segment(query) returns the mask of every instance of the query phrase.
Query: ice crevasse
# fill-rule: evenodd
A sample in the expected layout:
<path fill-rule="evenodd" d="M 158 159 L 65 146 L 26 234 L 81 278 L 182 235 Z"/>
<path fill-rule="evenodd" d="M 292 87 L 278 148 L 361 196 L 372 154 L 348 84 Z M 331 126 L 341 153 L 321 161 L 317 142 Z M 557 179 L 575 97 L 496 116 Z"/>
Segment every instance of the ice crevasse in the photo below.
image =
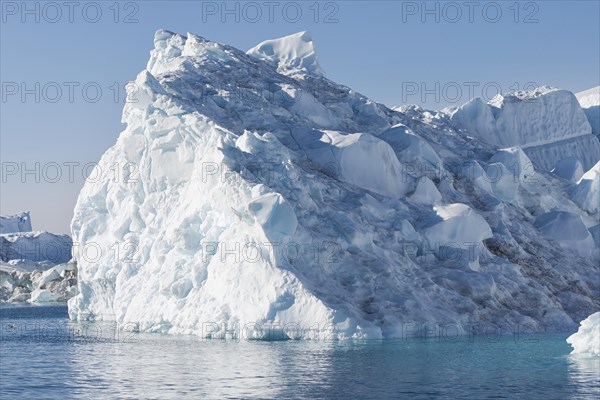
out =
<path fill-rule="evenodd" d="M 534 223 L 537 216 L 564 207 L 578 218 L 573 226 L 585 231 L 595 223 L 594 217 L 570 199 L 570 182 L 542 170 L 533 181 L 511 173 L 517 184 L 485 184 L 486 175 L 479 172 L 477 186 L 463 168 L 466 159 L 475 162 L 481 170 L 509 159 L 523 160 L 527 156 L 516 150 L 493 155 L 511 143 L 496 146 L 463 131 L 467 129 L 446 113 L 410 108 L 395 111 L 327 78 L 320 67 L 310 34 L 302 33 L 265 42 L 246 53 L 192 34 L 183 35 L 158 30 L 147 68 L 138 75 L 123 113 L 125 129 L 99 162 L 102 172 L 117 164 L 125 177 L 117 182 L 108 176 L 86 183 L 79 196 L 71 226 L 74 242 L 98 244 L 102 251 L 90 257 L 83 245 L 76 248 L 79 294 L 68 302 L 72 319 L 102 319 L 135 324 L 140 331 L 192 334 L 208 337 L 239 335 L 258 339 L 277 338 L 374 338 L 403 336 L 406 323 L 495 325 L 507 328 L 526 321 L 570 330 L 598 304 L 599 283 L 591 260 L 584 260 L 576 250 L 556 251 L 555 236 L 542 234 Z M 573 120 L 563 122 L 570 135 L 585 134 L 587 128 L 576 112 Z M 441 248 L 458 247 L 461 260 L 447 258 Z M 540 262 L 531 248 L 547 251 Z M 580 279 L 580 286 L 567 284 Z"/>

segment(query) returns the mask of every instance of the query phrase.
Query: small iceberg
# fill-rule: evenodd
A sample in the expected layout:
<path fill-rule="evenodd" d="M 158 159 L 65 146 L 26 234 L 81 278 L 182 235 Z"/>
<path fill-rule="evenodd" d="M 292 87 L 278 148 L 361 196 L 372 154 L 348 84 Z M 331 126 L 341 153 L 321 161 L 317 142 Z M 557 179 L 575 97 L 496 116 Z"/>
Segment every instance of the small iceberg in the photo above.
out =
<path fill-rule="evenodd" d="M 567 338 L 567 342 L 574 348 L 572 354 L 588 354 L 600 356 L 600 312 L 596 312 L 581 322 L 579 331 Z"/>

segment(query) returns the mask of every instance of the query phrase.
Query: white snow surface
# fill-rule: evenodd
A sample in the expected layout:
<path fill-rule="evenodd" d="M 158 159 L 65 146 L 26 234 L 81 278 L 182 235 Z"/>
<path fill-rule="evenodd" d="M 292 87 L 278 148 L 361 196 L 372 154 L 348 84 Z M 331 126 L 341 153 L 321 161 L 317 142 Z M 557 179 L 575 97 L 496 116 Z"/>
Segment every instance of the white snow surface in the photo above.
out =
<path fill-rule="evenodd" d="M 189 34 L 185 36 L 162 30 L 157 32 L 147 69 L 138 75 L 123 113 L 124 130 L 99 161 L 100 171 L 110 171 L 109 166 L 122 165 L 125 179 L 116 180 L 107 172 L 99 181 L 87 181 L 79 196 L 71 225 L 78 268 L 78 294 L 68 302 L 72 319 L 103 319 L 136 324 L 139 331 L 193 334 L 205 337 L 225 337 L 230 334 L 262 339 L 269 337 L 261 327 L 270 326 L 287 338 L 383 338 L 403 336 L 406 323 L 461 324 L 512 329 L 516 324 L 533 323 L 547 330 L 573 329 L 577 323 L 600 306 L 598 263 L 581 255 L 579 247 L 556 246 L 555 225 L 534 224 L 539 216 L 558 211 L 574 215 L 571 231 L 589 245 L 583 231 L 598 223 L 570 199 L 573 184 L 550 173 L 550 169 L 534 169 L 533 177 L 507 168 L 502 162 L 526 160 L 518 150 L 497 154 L 501 148 L 520 146 L 528 158 L 527 145 L 555 145 L 558 141 L 589 136 L 590 128 L 574 96 L 566 91 L 546 90 L 506 97 L 491 104 L 472 102 L 461 109 L 460 127 L 456 116 L 408 105 L 394 111 L 324 77 L 317 65 L 312 42 L 306 32 L 262 44 L 248 53 Z M 96 255 L 84 252 L 91 242 L 101 250 Z M 600 159 L 591 144 L 585 157 Z M 502 171 L 500 178 L 491 176 L 490 170 Z"/>
<path fill-rule="evenodd" d="M 31 221 L 29 212 L 23 212 L 10 216 L 0 216 L 0 234 L 13 233 L 24 232 L 28 232 L 32 230 Z"/>
<path fill-rule="evenodd" d="M 567 341 L 573 348 L 572 354 L 585 354 L 595 356 L 600 356 L 600 312 L 596 312 L 591 315 L 580 323 L 580 326 L 577 332 L 567 338 Z"/>

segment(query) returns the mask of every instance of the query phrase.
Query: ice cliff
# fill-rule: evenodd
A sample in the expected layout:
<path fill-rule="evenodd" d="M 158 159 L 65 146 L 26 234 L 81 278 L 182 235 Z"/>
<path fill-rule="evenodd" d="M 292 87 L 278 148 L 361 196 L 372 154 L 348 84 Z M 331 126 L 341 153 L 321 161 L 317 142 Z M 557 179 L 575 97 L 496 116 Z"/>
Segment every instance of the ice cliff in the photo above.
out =
<path fill-rule="evenodd" d="M 185 36 L 162 30 L 156 32 L 147 68 L 137 76 L 122 114 L 127 127 L 98 163 L 104 178 L 86 183 L 79 196 L 71 225 L 79 271 L 79 294 L 68 302 L 72 319 L 103 319 L 136 324 L 140 331 L 193 334 L 208 337 L 239 336 L 268 339 L 267 330 L 282 338 L 373 338 L 402 336 L 416 324 L 455 324 L 479 331 L 491 326 L 512 331 L 525 323 L 552 330 L 569 329 L 599 307 L 597 216 L 587 205 L 588 189 L 577 195 L 577 161 L 585 172 L 598 162 L 600 145 L 573 94 L 544 88 L 530 93 L 501 96 L 489 105 L 477 99 L 451 114 L 407 106 L 393 110 L 325 77 L 319 66 L 310 34 L 302 33 L 262 43 L 247 53 L 191 34 Z M 568 221 L 569 230 L 561 233 L 561 221 Z M 575 162 L 556 163 L 573 156 Z M 116 167 L 122 179 L 113 179 Z"/>
<path fill-rule="evenodd" d="M 591 126 L 592 131 L 596 136 L 600 136 L 600 86 L 596 87 L 582 92 L 580 92 L 575 95 L 579 102 Z"/>
<path fill-rule="evenodd" d="M 537 167 L 550 171 L 555 167 L 556 163 L 569 156 L 574 156 L 581 162 L 585 170 L 591 168 L 600 157 L 600 145 L 597 139 L 592 133 L 592 128 L 576 97 L 570 92 L 547 87 L 542 87 L 533 91 L 516 93 L 505 95 L 499 94 L 488 103 L 477 98 L 459 108 L 452 116 L 452 120 L 469 132 L 476 134 L 481 140 L 498 147 L 521 147 Z"/>

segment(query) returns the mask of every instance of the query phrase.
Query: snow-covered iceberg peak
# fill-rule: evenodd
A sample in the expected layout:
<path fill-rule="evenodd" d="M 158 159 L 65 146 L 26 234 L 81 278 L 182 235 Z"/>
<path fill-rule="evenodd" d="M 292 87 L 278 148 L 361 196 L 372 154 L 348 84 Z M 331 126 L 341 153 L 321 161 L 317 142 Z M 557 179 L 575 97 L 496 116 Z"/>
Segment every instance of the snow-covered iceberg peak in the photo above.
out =
<path fill-rule="evenodd" d="M 186 38 L 182 35 L 177 34 L 166 30 L 159 30 L 155 32 L 154 41 L 154 48 L 148 61 L 146 69 L 151 73 L 156 75 L 169 70 L 170 62 L 178 59 L 181 55 Z"/>
<path fill-rule="evenodd" d="M 579 331 L 567 338 L 567 342 L 574 348 L 572 354 L 588 354 L 600 356 L 600 312 L 596 312 L 581 322 Z"/>
<path fill-rule="evenodd" d="M 187 35 L 183 35 L 160 29 L 156 31 L 154 39 L 154 48 L 151 53 L 146 69 L 154 76 L 176 70 L 182 69 L 184 64 L 192 58 L 208 59 L 218 61 L 225 61 L 231 57 L 227 53 L 228 47 L 218 43 L 210 41 L 200 36 L 189 33 Z"/>
<path fill-rule="evenodd" d="M 311 33 L 307 31 L 303 31 L 277 39 L 267 40 L 247 51 L 248 54 L 258 59 L 268 61 L 277 65 L 278 72 L 283 73 L 288 73 L 307 72 L 316 75 L 323 76 L 325 75 L 318 62 L 314 44 Z"/>

